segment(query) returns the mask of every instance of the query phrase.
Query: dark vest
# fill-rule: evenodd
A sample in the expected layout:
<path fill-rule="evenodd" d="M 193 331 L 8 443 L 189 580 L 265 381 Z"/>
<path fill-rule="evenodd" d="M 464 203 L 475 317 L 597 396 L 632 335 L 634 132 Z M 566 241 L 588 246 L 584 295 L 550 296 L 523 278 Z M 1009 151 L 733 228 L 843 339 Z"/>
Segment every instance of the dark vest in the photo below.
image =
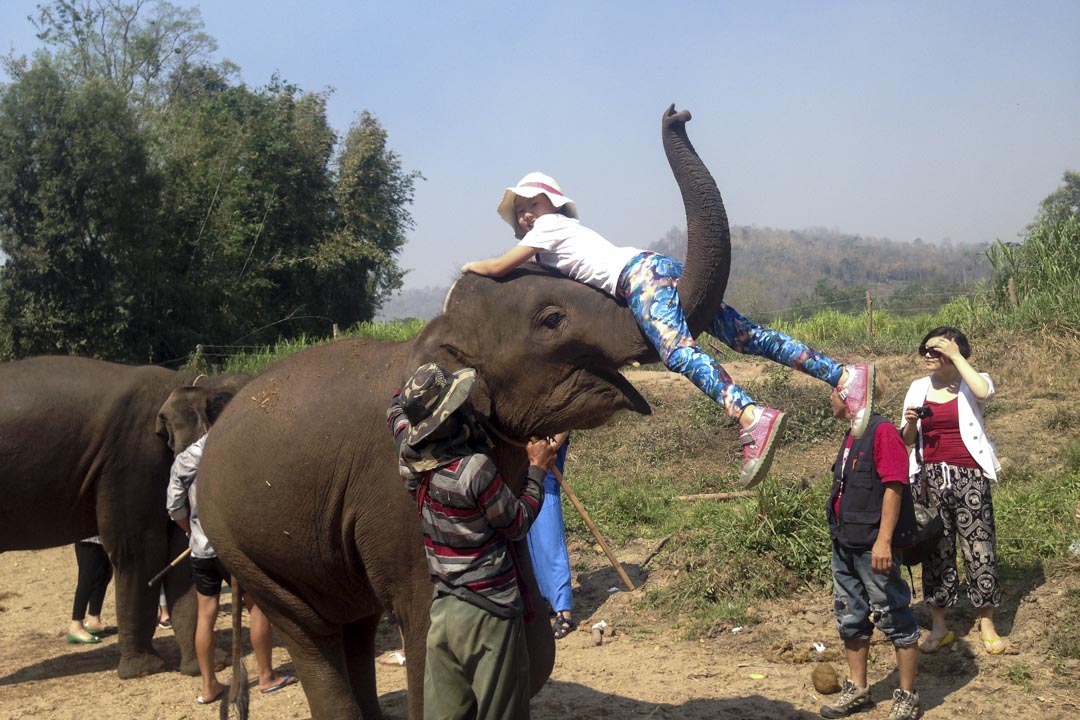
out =
<path fill-rule="evenodd" d="M 889 420 L 874 413 L 862 438 L 854 440 L 845 464 L 844 451 L 847 441 L 846 435 L 833 467 L 834 480 L 827 504 L 827 512 L 831 538 L 844 548 L 870 548 L 876 541 L 880 525 L 885 486 L 877 471 L 874 456 L 874 439 L 878 425 Z M 917 531 L 912 493 L 906 483 L 902 488 L 900 513 L 892 540 L 893 548 L 907 547 L 914 544 Z M 840 519 L 832 510 L 843 482 L 843 494 L 840 501 Z"/>

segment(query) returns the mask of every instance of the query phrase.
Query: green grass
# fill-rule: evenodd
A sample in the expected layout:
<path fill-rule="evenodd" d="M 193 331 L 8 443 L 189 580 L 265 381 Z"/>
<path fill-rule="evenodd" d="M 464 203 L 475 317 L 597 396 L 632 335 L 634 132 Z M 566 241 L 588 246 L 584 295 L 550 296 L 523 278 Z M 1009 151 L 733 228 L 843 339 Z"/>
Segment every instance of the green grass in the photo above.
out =
<path fill-rule="evenodd" d="M 331 338 L 302 336 L 294 339 L 284 339 L 272 346 L 267 346 L 230 356 L 220 366 L 209 369 L 215 372 L 257 374 L 270 365 L 294 353 L 332 341 Z M 366 322 L 355 325 L 342 334 L 342 338 L 362 338 L 383 341 L 404 341 L 416 336 L 426 324 L 424 320 L 411 319 L 402 321 L 386 322 Z M 208 368 L 199 364 L 191 369 L 205 372 Z"/>
<path fill-rule="evenodd" d="M 1080 634 L 1070 631 L 1052 633 L 1050 637 L 1051 648 L 1058 659 L 1066 660 L 1080 660 Z M 1080 626 L 1080 587 L 1072 587 L 1066 591 L 1062 602 L 1063 616 L 1061 617 L 1060 628 L 1074 629 Z M 1073 558 L 1071 572 L 1075 573 L 1080 571 L 1080 558 Z"/>
<path fill-rule="evenodd" d="M 1008 680 L 1013 684 L 1019 686 L 1028 691 L 1033 690 L 1033 675 L 1029 666 L 1023 662 L 1015 662 L 1010 664 L 1006 672 Z"/>
<path fill-rule="evenodd" d="M 576 433 L 565 473 L 602 532 L 615 546 L 637 538 L 652 540 L 672 536 L 651 567 L 663 566 L 674 575 L 662 589 L 646 589 L 645 602 L 691 638 L 712 635 L 718 627 L 747 623 L 746 607 L 803 588 L 822 589 L 830 583 L 830 545 L 824 507 L 830 485 L 828 458 L 794 473 L 772 473 L 752 497 L 728 501 L 679 501 L 674 496 L 734 489 L 738 466 L 735 433 L 709 403 L 692 397 L 687 407 L 654 408 L 653 418 L 623 414 L 608 426 Z M 1069 558 L 1068 546 L 1077 536 L 1073 512 L 1080 498 L 1080 440 L 1048 447 L 1055 457 L 1063 458 L 1064 470 L 1048 469 L 1045 464 L 1011 467 L 993 487 L 1000 571 L 1007 582 L 1026 582 Z M 844 430 L 837 421 L 821 419 L 816 429 L 790 439 L 780 453 L 830 458 Z M 822 406 L 819 390 L 809 399 L 789 383 L 770 376 L 755 389 L 787 408 Z M 568 536 L 591 543 L 591 535 L 569 503 L 564 507 Z"/>

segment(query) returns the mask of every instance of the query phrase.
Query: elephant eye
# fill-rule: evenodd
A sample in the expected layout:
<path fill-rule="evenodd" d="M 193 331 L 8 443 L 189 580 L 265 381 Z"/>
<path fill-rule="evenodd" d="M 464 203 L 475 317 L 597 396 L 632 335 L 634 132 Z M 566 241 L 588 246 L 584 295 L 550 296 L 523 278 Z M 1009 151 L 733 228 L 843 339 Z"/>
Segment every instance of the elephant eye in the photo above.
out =
<path fill-rule="evenodd" d="M 550 329 L 556 329 L 564 323 L 566 316 L 562 311 L 551 309 L 544 313 L 540 317 L 540 324 Z"/>

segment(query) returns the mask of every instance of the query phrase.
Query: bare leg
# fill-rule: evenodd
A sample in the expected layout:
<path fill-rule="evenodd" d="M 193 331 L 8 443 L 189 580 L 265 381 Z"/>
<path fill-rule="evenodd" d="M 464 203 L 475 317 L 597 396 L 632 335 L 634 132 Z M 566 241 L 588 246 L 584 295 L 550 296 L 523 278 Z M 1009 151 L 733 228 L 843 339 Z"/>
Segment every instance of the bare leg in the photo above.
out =
<path fill-rule="evenodd" d="M 919 652 L 917 645 L 912 645 L 905 647 L 896 647 L 895 651 L 898 665 L 900 686 L 903 690 L 911 692 L 915 691 L 915 684 L 918 670 Z"/>
<path fill-rule="evenodd" d="M 274 673 L 272 658 L 273 633 L 271 623 L 263 611 L 251 600 L 249 595 L 245 594 L 244 601 L 249 610 L 250 618 L 250 636 L 255 658 L 259 689 L 264 692 L 272 688 L 283 679 Z"/>
<path fill-rule="evenodd" d="M 195 647 L 201 675 L 201 696 L 205 702 L 211 702 L 222 694 L 225 690 L 225 686 L 221 685 L 217 678 L 214 666 L 215 653 L 214 642 L 214 636 L 219 604 L 219 596 L 206 596 L 198 593 L 198 616 L 195 635 Z"/>
<path fill-rule="evenodd" d="M 845 640 L 846 657 L 849 668 L 849 678 L 856 687 L 863 688 L 867 686 L 867 666 L 870 642 L 866 640 Z"/>

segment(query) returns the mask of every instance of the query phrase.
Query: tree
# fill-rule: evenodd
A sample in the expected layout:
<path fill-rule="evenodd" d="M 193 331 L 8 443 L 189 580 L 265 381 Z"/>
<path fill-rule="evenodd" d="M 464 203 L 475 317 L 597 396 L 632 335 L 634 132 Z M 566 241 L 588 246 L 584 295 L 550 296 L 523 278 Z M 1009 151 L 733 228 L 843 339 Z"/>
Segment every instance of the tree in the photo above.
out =
<path fill-rule="evenodd" d="M 60 74 L 73 83 L 104 79 L 111 83 L 141 108 L 161 106 L 170 94 L 170 86 L 182 79 L 187 67 L 203 65 L 217 48 L 217 42 L 203 30 L 203 23 L 197 8 L 181 8 L 161 0 L 136 0 L 126 3 L 115 0 L 54 0 L 48 4 L 38 5 L 38 17 L 31 20 L 38 32 L 38 38 L 53 50 L 52 58 Z M 224 63 L 221 68 L 232 69 L 231 64 Z"/>
<path fill-rule="evenodd" d="M 11 256 L 0 274 L 0 351 L 18 356 L 46 352 L 66 352 L 124 360 L 176 361 L 199 344 L 269 342 L 306 333 L 329 334 L 332 322 L 344 326 L 372 318 L 386 296 L 401 285 L 402 273 L 395 260 L 412 222 L 408 209 L 418 173 L 405 172 L 375 117 L 364 111 L 334 156 L 338 138 L 326 119 L 327 93 L 306 93 L 276 77 L 263 89 L 230 83 L 231 66 L 200 61 L 216 46 L 203 32 L 197 10 L 180 10 L 169 4 L 144 0 L 56 0 L 38 10 L 39 37 L 55 52 L 39 51 L 31 64 L 24 58 L 5 58 L 14 82 L 0 91 L 0 250 Z"/>
<path fill-rule="evenodd" d="M 137 319 L 154 312 L 152 267 L 157 255 L 157 237 L 145 220 L 155 215 L 158 181 L 148 165 L 145 147 L 123 97 L 113 87 L 95 81 L 70 89 L 53 66 L 42 59 L 4 90 L 0 99 L 0 247 L 9 257 L 0 271 L 0 302 L 12 354 L 74 353 L 119 359 L 145 359 L 153 350 L 147 323 Z"/>
<path fill-rule="evenodd" d="M 1034 224 L 1028 228 L 1029 232 L 1035 229 L 1038 224 L 1051 224 L 1064 221 L 1069 217 L 1074 217 L 1080 219 L 1080 172 L 1067 170 L 1063 173 L 1062 186 L 1050 194 L 1041 202 L 1039 211 Z"/>
<path fill-rule="evenodd" d="M 384 299 L 401 287 L 403 275 L 394 259 L 406 241 L 405 233 L 414 224 L 407 207 L 412 201 L 415 181 L 422 178 L 419 172 L 404 172 L 398 155 L 387 147 L 387 133 L 371 113 L 364 111 L 348 132 L 336 161 L 336 181 L 335 196 L 337 211 L 333 230 L 313 259 L 314 268 L 325 280 L 316 286 L 323 288 L 319 305 L 345 325 L 372 319 L 381 307 Z"/>

